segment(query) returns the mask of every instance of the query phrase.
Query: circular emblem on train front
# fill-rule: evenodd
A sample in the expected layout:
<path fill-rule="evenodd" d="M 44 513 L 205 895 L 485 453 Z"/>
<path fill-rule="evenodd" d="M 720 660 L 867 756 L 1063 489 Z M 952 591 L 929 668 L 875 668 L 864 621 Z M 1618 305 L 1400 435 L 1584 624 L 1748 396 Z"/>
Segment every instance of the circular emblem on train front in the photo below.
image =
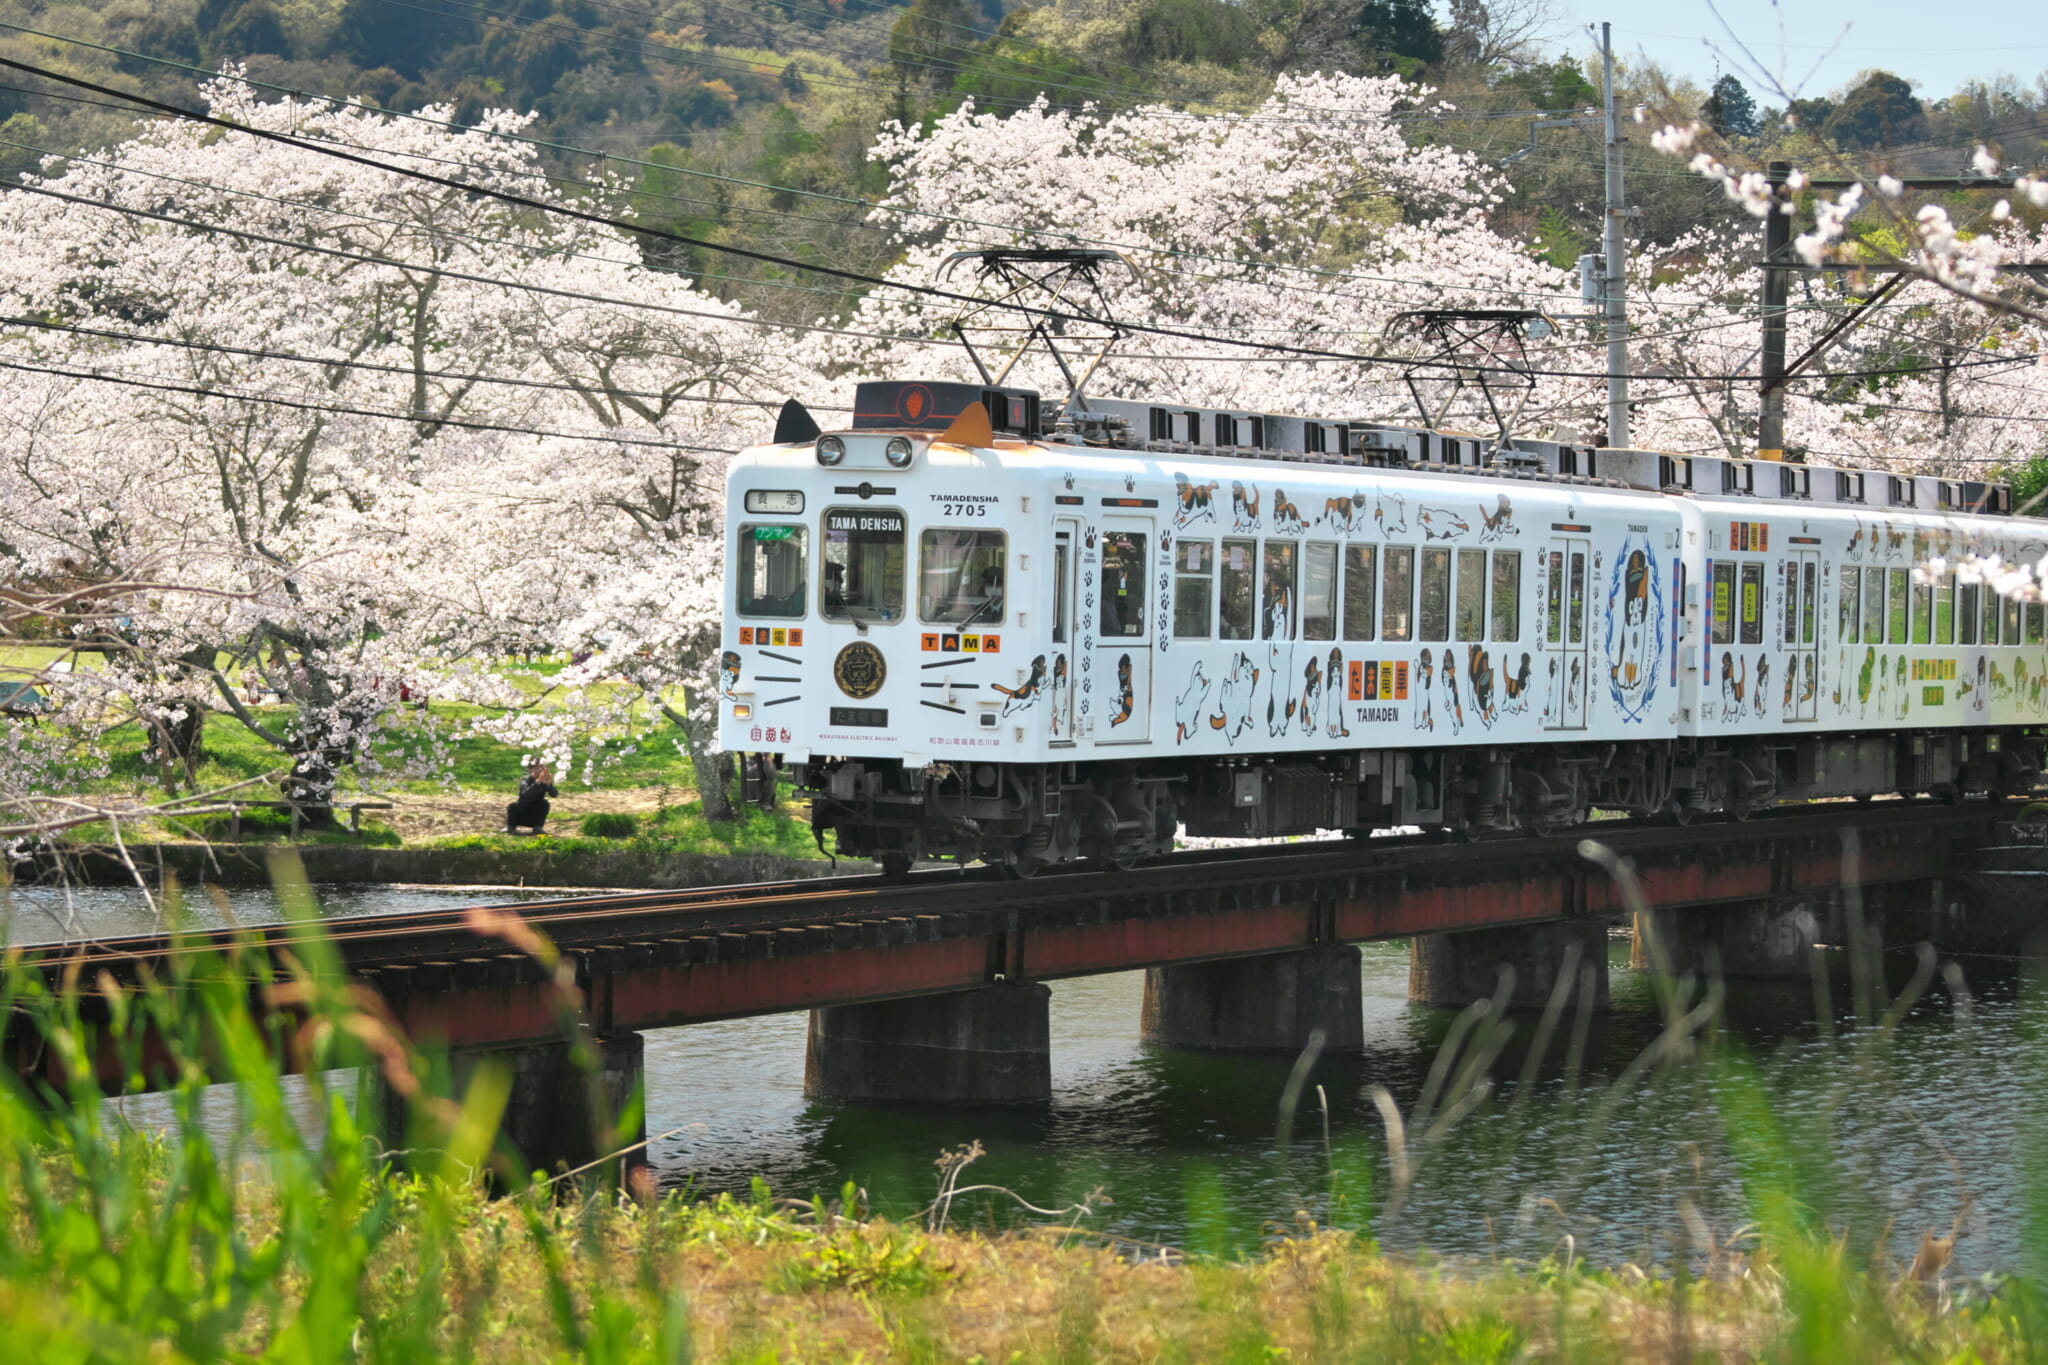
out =
<path fill-rule="evenodd" d="M 886 668 L 883 654 L 873 645 L 864 641 L 857 641 L 844 646 L 835 660 L 833 668 L 834 679 L 841 691 L 853 699 L 862 700 L 872 697 L 881 689 L 886 677 Z"/>
<path fill-rule="evenodd" d="M 904 385 L 899 391 L 896 406 L 897 414 L 906 424 L 914 427 L 922 423 L 931 415 L 934 405 L 933 395 L 925 385 L 912 383 Z"/>

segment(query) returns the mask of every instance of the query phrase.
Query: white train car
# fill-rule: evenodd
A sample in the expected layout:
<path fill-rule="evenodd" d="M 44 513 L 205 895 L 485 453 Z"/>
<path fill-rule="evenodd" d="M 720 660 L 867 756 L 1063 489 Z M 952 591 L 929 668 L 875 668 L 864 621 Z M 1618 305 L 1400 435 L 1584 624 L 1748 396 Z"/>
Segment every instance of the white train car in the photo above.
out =
<path fill-rule="evenodd" d="M 1175 830 L 1239 836 L 1419 823 L 1480 832 L 1570 826 L 1596 805 L 1678 817 L 1827 795 L 2002 789 L 2032 780 L 2048 663 L 2038 607 L 2021 609 L 1949 580 L 1914 582 L 1914 564 L 1971 547 L 2039 554 L 2046 527 L 1999 514 L 2004 489 L 1925 480 L 1888 480 L 1878 503 L 1837 472 L 1535 443 L 1495 452 L 1470 436 L 1252 414 L 1098 402 L 1047 439 L 1035 392 L 958 384 L 862 384 L 849 429 L 822 433 L 796 408 L 773 443 L 741 454 L 728 475 L 729 560 L 720 701 L 724 747 L 788 764 L 842 850 L 900 868 L 919 855 L 987 860 L 1020 872 L 1082 856 L 1119 864 L 1170 849 Z"/>

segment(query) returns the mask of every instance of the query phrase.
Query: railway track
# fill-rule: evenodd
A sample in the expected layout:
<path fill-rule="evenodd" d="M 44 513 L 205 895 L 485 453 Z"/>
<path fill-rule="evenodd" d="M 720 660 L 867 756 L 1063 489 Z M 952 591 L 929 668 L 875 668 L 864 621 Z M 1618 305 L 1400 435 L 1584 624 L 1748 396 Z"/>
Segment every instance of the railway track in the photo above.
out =
<path fill-rule="evenodd" d="M 932 869 L 897 880 L 871 875 L 571 897 L 488 907 L 544 932 L 563 950 L 634 949 L 639 955 L 670 956 L 680 944 L 725 939 L 728 952 L 743 951 L 742 939 L 781 931 L 828 930 L 908 920 L 935 934 L 970 911 L 977 923 L 996 913 L 1018 927 L 1085 905 L 1107 919 L 1123 909 L 1142 918 L 1151 906 L 1227 899 L 1234 904 L 1349 895 L 1387 888 L 1390 872 L 1424 880 L 1497 878 L 1519 864 L 1534 873 L 1578 861 L 1581 841 L 1596 838 L 1627 855 L 1715 849 L 1737 859 L 1750 841 L 1838 837 L 1847 814 L 1866 839 L 1927 822 L 1936 812 L 1964 820 L 1996 818 L 1990 806 L 1957 807 L 1930 801 L 1888 801 L 1863 805 L 1837 803 L 1780 809 L 1744 822 L 1697 823 L 1683 828 L 1621 819 L 1596 822 L 1568 835 L 1452 843 L 1422 834 L 1185 852 L 1123 873 L 1065 869 L 1024 881 L 1007 880 L 990 869 Z M 119 979 L 240 944 L 276 952 L 319 932 L 354 970 L 508 955 L 505 943 L 478 935 L 468 907 L 179 934 L 143 934 L 35 946 L 31 951 L 51 973 L 111 971 Z"/>

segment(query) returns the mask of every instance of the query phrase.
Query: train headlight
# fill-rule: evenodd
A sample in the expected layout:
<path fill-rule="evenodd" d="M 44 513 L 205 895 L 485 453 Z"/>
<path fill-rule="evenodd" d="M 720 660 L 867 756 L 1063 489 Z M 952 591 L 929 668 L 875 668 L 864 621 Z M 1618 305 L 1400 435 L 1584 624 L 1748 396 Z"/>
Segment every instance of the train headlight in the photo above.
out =
<path fill-rule="evenodd" d="M 750 702 L 734 701 L 732 708 L 732 713 L 735 720 L 747 720 L 751 718 L 753 707 Z"/>
<path fill-rule="evenodd" d="M 907 437 L 898 436 L 890 439 L 885 448 L 885 458 L 892 467 L 901 469 L 909 467 L 914 457 L 914 446 Z"/>
<path fill-rule="evenodd" d="M 815 452 L 818 463 L 824 466 L 838 466 L 846 457 L 846 444 L 840 437 L 828 434 L 820 436 L 816 443 Z"/>

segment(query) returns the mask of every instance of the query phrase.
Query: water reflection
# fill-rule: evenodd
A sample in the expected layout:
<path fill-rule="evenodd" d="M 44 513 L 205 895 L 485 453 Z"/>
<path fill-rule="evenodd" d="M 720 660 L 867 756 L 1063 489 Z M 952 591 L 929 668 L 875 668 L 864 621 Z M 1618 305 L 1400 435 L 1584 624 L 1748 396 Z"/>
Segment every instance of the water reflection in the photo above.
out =
<path fill-rule="evenodd" d="M 1955 1265 L 1966 1273 L 2019 1266 L 2028 1182 L 2021 1166 L 2044 1117 L 2038 1106 L 2042 1008 L 2011 964 L 1972 960 L 1964 996 L 1937 981 L 1894 1033 L 1858 1030 L 1846 979 L 1831 982 L 1832 1027 L 1817 1025 L 1812 982 L 1730 984 L 1722 1029 L 1681 1065 L 1646 1070 L 1623 1090 L 1612 1087 L 1664 1027 L 1657 995 L 1615 942 L 1612 1010 L 1594 1016 L 1577 1085 L 1566 1075 L 1569 1011 L 1526 1088 L 1519 1086 L 1538 1019 L 1522 1015 L 1492 1068 L 1493 1094 L 1445 1135 L 1421 1146 L 1411 1188 L 1397 1193 L 1376 1086 L 1410 1119 L 1456 1013 L 1408 1004 L 1406 948 L 1391 943 L 1364 946 L 1365 1052 L 1324 1058 L 1314 1067 L 1287 1153 L 1276 1147 L 1276 1118 L 1292 1058 L 1162 1052 L 1139 1045 L 1140 973 L 1052 983 L 1053 1103 L 1039 1110 L 952 1110 L 811 1104 L 802 1094 L 806 1016 L 797 1014 L 663 1031 L 647 1036 L 648 1121 L 657 1173 L 669 1187 L 742 1191 L 757 1174 L 783 1194 L 834 1193 L 853 1180 L 882 1212 L 912 1216 L 933 1197 L 939 1152 L 978 1140 L 986 1150 L 967 1182 L 999 1184 L 1046 1208 L 1108 1195 L 1089 1222 L 1134 1240 L 1224 1251 L 1249 1247 L 1303 1209 L 1320 1222 L 1368 1229 L 1387 1246 L 1538 1258 L 1569 1246 L 1596 1261 L 1662 1263 L 1677 1253 L 1681 1197 L 1720 1240 L 1748 1225 L 1756 1192 L 1782 1187 L 1828 1225 L 1908 1255 L 1924 1231 L 1961 1230 Z M 476 894 L 423 888 L 322 893 L 328 915 L 475 902 Z M 148 913 L 122 892 L 82 892 L 74 907 L 91 933 L 148 928 Z M 1007 1199 L 974 1195 L 955 1208 L 960 1221 L 997 1223 L 1015 1216 Z M 245 924 L 276 917 L 265 896 L 239 893 L 226 911 Z M 1896 991 L 1914 967 L 1910 953 L 1886 959 L 1886 989 Z M 226 922 L 218 907 L 202 906 L 194 920 Z M 232 1103 L 208 1109 L 232 1130 Z M 14 933 L 28 937 L 17 892 Z"/>

